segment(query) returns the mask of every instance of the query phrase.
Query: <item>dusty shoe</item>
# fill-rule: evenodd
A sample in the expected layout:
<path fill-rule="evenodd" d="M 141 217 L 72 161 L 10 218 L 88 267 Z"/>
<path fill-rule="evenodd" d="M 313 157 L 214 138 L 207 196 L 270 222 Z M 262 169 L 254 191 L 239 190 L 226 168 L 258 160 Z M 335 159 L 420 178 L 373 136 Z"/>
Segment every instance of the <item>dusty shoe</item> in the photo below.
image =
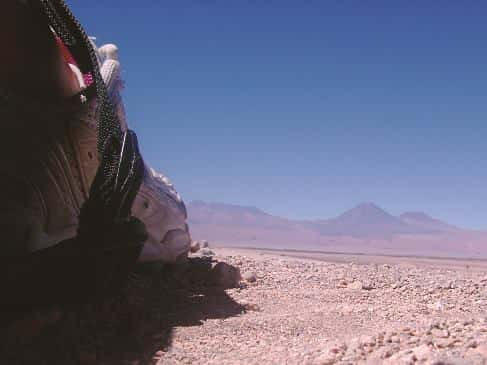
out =
<path fill-rule="evenodd" d="M 59 53 L 64 56 L 64 67 L 78 82 L 82 94 L 78 97 L 56 102 L 49 105 L 13 96 L 6 91 L 0 92 L 0 128 L 4 137 L 0 149 L 0 196 L 3 204 L 0 213 L 0 224 L 4 237 L 2 251 L 5 255 L 19 255 L 45 248 L 71 237 L 75 236 L 81 207 L 86 200 L 99 164 L 99 156 L 97 147 L 98 123 L 95 113 L 97 106 L 96 98 L 89 96 L 90 75 L 82 74 L 75 61 L 63 45 L 59 44 Z M 183 202 L 166 178 L 145 166 L 145 177 L 132 213 L 146 224 L 150 236 L 141 256 L 141 260 L 160 260 L 174 262 L 186 257 L 191 242 L 186 224 L 186 212 Z M 109 97 L 116 110 L 122 132 L 128 130 L 120 91 L 123 86 L 118 58 L 118 49 L 113 45 L 107 45 L 100 48 L 98 56 L 100 71 L 107 86 Z"/>
<path fill-rule="evenodd" d="M 142 261 L 148 261 L 161 260 L 167 262 L 176 262 L 185 260 L 190 249 L 191 239 L 186 222 L 187 217 L 184 203 L 167 178 L 148 167 L 144 181 L 134 203 L 133 214 L 144 222 L 149 235 L 139 259 Z"/>
<path fill-rule="evenodd" d="M 181 198 L 168 178 L 146 165 L 145 177 L 133 207 L 133 214 L 144 222 L 149 235 L 140 257 L 140 261 L 152 261 L 161 260 L 167 262 L 176 262 L 185 260 L 190 249 L 191 240 L 186 222 L 187 217 L 185 205 Z M 110 97 L 115 108 L 123 130 L 128 129 L 123 101 L 120 93 L 123 87 L 120 69 L 119 54 L 117 46 L 112 44 L 108 44 L 99 48 L 98 52 L 101 65 L 100 69 L 104 80 L 107 86 Z"/>
<path fill-rule="evenodd" d="M 92 137 L 90 129 L 85 122 L 94 118 L 94 102 L 83 103 L 79 102 L 57 105 L 38 105 L 4 93 L 0 98 L 0 117 L 2 134 L 5 138 L 0 147 L 0 193 L 2 204 L 0 212 L 0 222 L 3 238 L 2 254 L 8 255 L 19 255 L 50 246 L 65 239 L 75 236 L 80 209 L 87 196 L 91 182 L 98 165 L 96 145 L 96 136 Z"/>

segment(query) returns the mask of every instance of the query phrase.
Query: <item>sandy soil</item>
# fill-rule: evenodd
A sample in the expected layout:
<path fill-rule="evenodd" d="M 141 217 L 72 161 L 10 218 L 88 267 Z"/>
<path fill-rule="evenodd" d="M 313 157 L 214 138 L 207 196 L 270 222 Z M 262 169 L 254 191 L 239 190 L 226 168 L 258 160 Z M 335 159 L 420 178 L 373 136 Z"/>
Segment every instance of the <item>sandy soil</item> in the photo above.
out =
<path fill-rule="evenodd" d="M 160 364 L 353 364 L 357 363 L 422 364 L 487 364 L 487 262 L 478 261 L 444 260 L 375 256 L 333 255 L 262 251 L 219 248 L 215 258 L 239 267 L 243 276 L 253 282 L 244 282 L 241 288 L 226 290 L 230 307 L 233 300 L 246 308 L 245 312 L 217 318 L 202 318 L 199 324 L 174 326 L 169 347 L 158 353 Z M 181 308 L 181 315 L 190 308 Z M 212 301 L 211 296 L 203 300 Z"/>

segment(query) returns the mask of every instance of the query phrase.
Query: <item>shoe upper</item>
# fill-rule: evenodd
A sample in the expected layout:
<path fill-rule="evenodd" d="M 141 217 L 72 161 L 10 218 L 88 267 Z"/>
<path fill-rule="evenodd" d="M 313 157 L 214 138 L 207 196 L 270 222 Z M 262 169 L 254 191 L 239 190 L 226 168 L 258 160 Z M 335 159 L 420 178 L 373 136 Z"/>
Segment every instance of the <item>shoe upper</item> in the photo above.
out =
<path fill-rule="evenodd" d="M 0 146 L 0 196 L 4 208 L 0 212 L 0 225 L 6 235 L 3 252 L 16 255 L 48 247 L 75 235 L 81 206 L 87 198 L 90 187 L 99 165 L 97 143 L 96 99 L 80 98 L 77 102 L 50 106 L 24 103 L 13 103 L 8 94 L 0 92 L 0 116 L 4 141 Z M 184 260 L 189 252 L 191 239 L 186 222 L 186 209 L 181 198 L 167 178 L 146 165 L 145 177 L 132 209 L 132 214 L 145 223 L 149 236 L 139 259 L 143 261 L 159 260 L 170 262 Z M 118 114 L 122 130 L 128 130 L 123 101 L 120 92 L 123 86 L 118 58 L 118 49 L 112 44 L 99 49 L 100 70 L 107 85 L 110 98 Z M 71 68 L 83 87 L 87 84 L 76 65 L 70 64 Z"/>

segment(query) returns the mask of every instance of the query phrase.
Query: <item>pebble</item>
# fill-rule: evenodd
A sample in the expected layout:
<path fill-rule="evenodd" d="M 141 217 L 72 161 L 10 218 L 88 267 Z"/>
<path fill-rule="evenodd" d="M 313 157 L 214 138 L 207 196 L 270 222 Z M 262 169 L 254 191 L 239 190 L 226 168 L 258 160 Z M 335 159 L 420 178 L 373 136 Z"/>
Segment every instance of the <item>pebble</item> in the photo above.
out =
<path fill-rule="evenodd" d="M 203 247 L 199 252 L 202 256 L 211 257 L 215 255 L 215 254 L 212 250 L 207 247 Z"/>
<path fill-rule="evenodd" d="M 200 246 L 200 242 L 198 241 L 194 241 L 191 243 L 190 250 L 191 253 L 195 253 L 199 251 L 201 247 Z"/>
<path fill-rule="evenodd" d="M 360 281 L 355 281 L 351 283 L 347 286 L 348 289 L 355 290 L 359 290 L 363 289 L 363 283 Z"/>
<path fill-rule="evenodd" d="M 252 283 L 256 282 L 257 278 L 257 275 L 253 272 L 245 272 L 242 276 L 244 280 L 250 283 Z"/>

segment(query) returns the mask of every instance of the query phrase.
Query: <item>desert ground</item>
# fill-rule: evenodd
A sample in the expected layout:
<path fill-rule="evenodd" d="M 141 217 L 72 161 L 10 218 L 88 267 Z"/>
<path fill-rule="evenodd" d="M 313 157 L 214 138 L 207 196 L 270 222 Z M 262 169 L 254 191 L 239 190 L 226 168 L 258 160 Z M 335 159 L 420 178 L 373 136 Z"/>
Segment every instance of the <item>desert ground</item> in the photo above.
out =
<path fill-rule="evenodd" d="M 133 277 L 124 300 L 103 308 L 78 308 L 72 313 L 51 312 L 37 315 L 45 323 L 36 330 L 29 325 L 30 336 L 25 336 L 25 328 L 13 328 L 8 336 L 1 338 L 2 364 L 162 365 L 181 364 L 433 364 L 487 364 L 487 261 L 359 255 L 242 249 L 209 247 L 192 254 L 188 264 L 176 266 L 154 264 L 139 267 Z"/>
<path fill-rule="evenodd" d="M 487 261 L 402 257 L 326 254 L 295 252 L 214 248 L 216 260 L 226 262 L 238 267 L 244 279 L 240 287 L 226 290 L 227 297 L 223 302 L 212 295 L 202 298 L 202 302 L 215 304 L 215 310 L 221 315 L 202 316 L 198 322 L 175 326 L 172 331 L 170 344 L 158 352 L 154 360 L 158 364 L 417 364 L 487 364 Z M 184 316 L 184 312 L 191 313 L 193 309 L 180 307 L 174 315 Z M 234 303 L 241 305 L 244 311 L 236 314 L 233 309 Z"/>

